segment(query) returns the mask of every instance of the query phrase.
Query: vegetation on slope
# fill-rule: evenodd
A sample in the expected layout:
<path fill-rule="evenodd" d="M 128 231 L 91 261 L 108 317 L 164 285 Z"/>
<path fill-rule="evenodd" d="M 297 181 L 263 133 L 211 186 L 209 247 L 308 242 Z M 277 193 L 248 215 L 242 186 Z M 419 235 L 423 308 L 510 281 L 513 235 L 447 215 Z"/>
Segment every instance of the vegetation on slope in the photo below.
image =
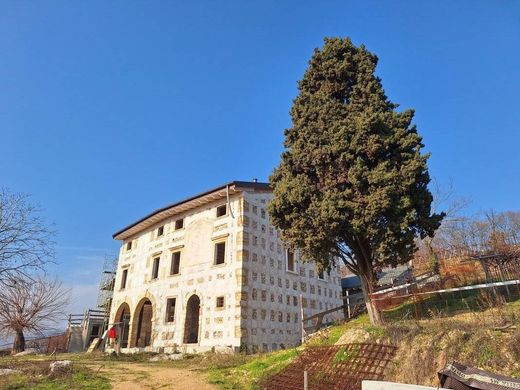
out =
<path fill-rule="evenodd" d="M 292 359 L 306 347 L 357 342 L 371 342 L 390 343 L 399 347 L 386 379 L 391 381 L 427 385 L 438 385 L 437 373 L 448 361 L 456 361 L 493 372 L 520 378 L 520 300 L 511 304 L 481 312 L 463 314 L 448 318 L 441 317 L 418 321 L 412 320 L 397 322 L 384 326 L 372 326 L 367 315 L 363 315 L 350 322 L 332 326 L 316 334 L 302 347 L 260 355 L 243 357 L 234 364 L 228 360 L 214 363 L 207 368 L 210 382 L 218 385 L 222 389 L 254 389 L 261 378 L 274 374 L 288 365 Z"/>

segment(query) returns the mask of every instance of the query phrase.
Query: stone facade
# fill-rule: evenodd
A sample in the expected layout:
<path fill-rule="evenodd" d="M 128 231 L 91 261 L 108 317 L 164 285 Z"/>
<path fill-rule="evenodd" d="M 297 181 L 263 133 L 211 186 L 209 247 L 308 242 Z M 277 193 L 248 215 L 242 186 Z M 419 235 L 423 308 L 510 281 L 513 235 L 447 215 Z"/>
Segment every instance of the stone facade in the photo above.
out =
<path fill-rule="evenodd" d="M 301 304 L 306 317 L 342 304 L 340 276 L 336 269 L 320 278 L 313 264 L 300 262 L 296 253 L 286 250 L 268 219 L 267 204 L 272 194 L 267 185 L 260 183 L 235 182 L 157 211 L 113 236 L 123 242 L 120 252 L 110 319 L 119 326 L 124 347 L 155 351 L 180 349 L 197 352 L 213 349 L 245 350 L 252 352 L 259 350 L 273 350 L 299 344 L 301 337 Z"/>

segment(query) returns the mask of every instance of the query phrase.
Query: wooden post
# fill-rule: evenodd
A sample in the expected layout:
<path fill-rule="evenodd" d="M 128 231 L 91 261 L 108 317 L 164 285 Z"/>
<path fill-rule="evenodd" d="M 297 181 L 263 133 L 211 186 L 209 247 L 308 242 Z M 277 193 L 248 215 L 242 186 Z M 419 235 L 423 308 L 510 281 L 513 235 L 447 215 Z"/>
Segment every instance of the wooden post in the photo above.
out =
<path fill-rule="evenodd" d="M 347 303 L 347 307 L 348 319 L 352 318 L 351 317 L 350 300 L 349 295 L 349 291 L 347 288 L 346 293 Z"/>
<path fill-rule="evenodd" d="M 303 302 L 302 298 L 302 294 L 300 294 L 299 297 L 300 302 L 301 326 L 301 344 L 305 343 L 304 342 L 305 336 L 304 323 L 303 318 L 304 320 Z"/>
<path fill-rule="evenodd" d="M 308 375 L 307 371 L 304 371 L 304 390 L 308 390 Z"/>
<path fill-rule="evenodd" d="M 121 343 L 122 336 L 121 332 L 122 330 L 121 323 L 117 323 L 116 328 L 117 342 L 115 348 L 116 355 L 118 356 L 120 355 Z"/>

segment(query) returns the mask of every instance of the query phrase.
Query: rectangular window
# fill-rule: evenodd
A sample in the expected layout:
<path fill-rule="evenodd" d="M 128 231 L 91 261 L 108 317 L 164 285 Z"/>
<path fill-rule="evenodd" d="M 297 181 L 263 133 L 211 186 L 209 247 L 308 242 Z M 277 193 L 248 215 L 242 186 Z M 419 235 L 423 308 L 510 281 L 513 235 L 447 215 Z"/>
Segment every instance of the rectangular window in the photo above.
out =
<path fill-rule="evenodd" d="M 224 308 L 224 296 L 221 296 L 216 298 L 216 308 Z"/>
<path fill-rule="evenodd" d="M 226 206 L 225 204 L 218 207 L 217 206 L 216 212 L 216 216 L 218 217 L 225 216 L 227 213 L 227 204 Z"/>
<path fill-rule="evenodd" d="M 215 263 L 216 265 L 225 263 L 225 242 L 215 243 Z"/>
<path fill-rule="evenodd" d="M 160 259 L 161 258 L 157 257 L 153 259 L 152 277 L 152 279 L 157 279 L 159 274 L 159 265 Z"/>
<path fill-rule="evenodd" d="M 184 223 L 184 219 L 179 219 L 175 221 L 175 230 L 178 230 L 183 229 Z"/>
<path fill-rule="evenodd" d="M 164 233 L 164 226 L 160 226 L 157 231 L 157 237 L 159 237 L 163 235 Z"/>
<path fill-rule="evenodd" d="M 323 280 L 325 280 L 325 275 L 323 270 L 321 271 L 319 271 L 318 274 L 318 279 Z"/>
<path fill-rule="evenodd" d="M 287 259 L 287 270 L 290 271 L 294 272 L 295 270 L 295 264 L 294 253 L 288 249 L 286 253 Z"/>
<path fill-rule="evenodd" d="M 180 273 L 180 261 L 181 253 L 179 250 L 178 252 L 174 252 L 172 253 L 171 266 L 170 273 L 171 275 L 175 275 Z"/>
<path fill-rule="evenodd" d="M 130 241 L 126 243 L 126 250 L 129 251 L 132 249 L 132 241 Z"/>
<path fill-rule="evenodd" d="M 166 315 L 166 322 L 171 323 L 175 321 L 175 314 L 176 298 L 169 298 L 168 300 L 167 298 Z"/>
<path fill-rule="evenodd" d="M 128 269 L 124 269 L 122 275 L 121 284 L 120 288 L 123 289 L 125 289 L 127 280 Z"/>

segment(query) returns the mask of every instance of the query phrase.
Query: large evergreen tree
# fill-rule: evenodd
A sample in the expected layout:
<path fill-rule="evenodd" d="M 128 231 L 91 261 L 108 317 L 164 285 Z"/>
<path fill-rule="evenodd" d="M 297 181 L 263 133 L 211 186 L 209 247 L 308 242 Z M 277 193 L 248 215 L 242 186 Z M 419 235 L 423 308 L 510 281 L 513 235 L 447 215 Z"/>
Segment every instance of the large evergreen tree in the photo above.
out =
<path fill-rule="evenodd" d="M 373 292 L 376 284 L 375 271 L 379 266 L 396 265 L 409 261 L 415 250 L 414 238 L 431 236 L 442 220 L 443 214 L 432 214 L 431 209 L 432 196 L 427 187 L 430 180 L 427 168 L 428 155 L 421 154 L 422 140 L 412 122 L 414 111 L 397 112 L 397 106 L 388 99 L 375 72 L 378 59 L 363 46 L 357 47 L 348 39 L 326 38 L 322 49 L 315 50 L 303 78 L 299 83 L 299 93 L 291 109 L 292 127 L 285 130 L 285 147 L 280 164 L 270 178 L 274 191 L 274 198 L 268 207 L 272 221 L 282 232 L 282 238 L 288 246 L 299 249 L 306 260 L 314 260 L 324 269 L 341 259 L 350 271 L 360 276 L 372 323 L 380 323 L 380 315 L 370 301 L 368 293 Z"/>

